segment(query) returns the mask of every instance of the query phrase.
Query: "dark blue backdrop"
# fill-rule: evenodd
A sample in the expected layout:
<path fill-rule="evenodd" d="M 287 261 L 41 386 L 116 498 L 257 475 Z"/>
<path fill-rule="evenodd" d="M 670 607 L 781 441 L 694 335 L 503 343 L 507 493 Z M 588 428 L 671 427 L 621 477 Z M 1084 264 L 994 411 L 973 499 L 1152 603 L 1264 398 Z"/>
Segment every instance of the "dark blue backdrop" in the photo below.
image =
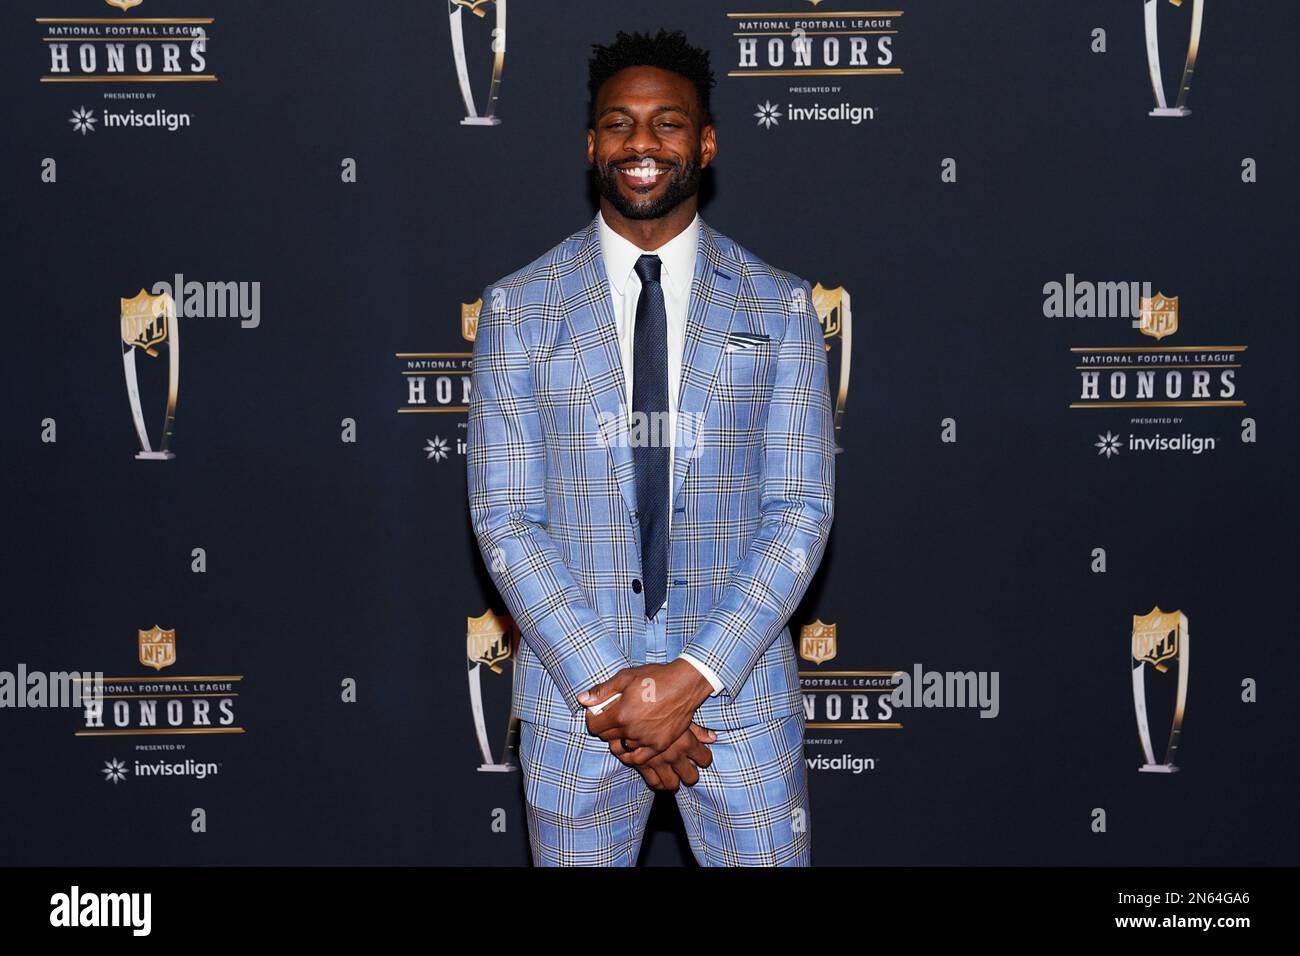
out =
<path fill-rule="evenodd" d="M 702 217 L 771 263 L 852 295 L 853 357 L 831 551 L 793 625 L 835 623 L 837 658 L 807 671 L 926 669 L 999 672 L 1000 716 L 951 709 L 907 713 L 899 730 L 819 730 L 817 753 L 874 758 L 874 770 L 811 772 L 815 864 L 1250 864 L 1295 862 L 1296 345 L 1296 127 L 1286 104 L 1299 21 L 1292 4 L 1209 2 L 1188 118 L 1152 118 L 1139 4 L 916 0 L 901 7 L 892 55 L 903 75 L 841 77 L 825 100 L 874 107 L 872 121 L 757 124 L 759 103 L 811 104 L 798 79 L 737 76 L 737 11 L 856 11 L 854 3 L 769 0 L 637 4 L 512 2 L 497 127 L 465 127 L 443 2 L 151 0 L 125 13 L 96 0 L 26 0 L 6 5 L 0 87 L 5 121 L 7 372 L 3 377 L 5 624 L 0 669 L 99 670 L 110 676 L 239 675 L 238 734 L 84 737 L 76 710 L 1 710 L 0 862 L 31 864 L 525 863 L 529 857 L 518 773 L 480 773 L 462 656 L 467 618 L 505 609 L 483 571 L 466 516 L 462 412 L 407 413 L 403 353 L 468 353 L 460 306 L 585 224 L 596 211 L 585 160 L 586 55 L 620 29 L 678 27 L 713 52 L 719 156 L 709 174 Z M 1180 333 L 1159 345 L 1245 345 L 1237 382 L 1245 407 L 1186 410 L 1189 431 L 1221 439 L 1213 453 L 1097 455 L 1099 433 L 1154 434 L 1119 410 L 1077 409 L 1076 347 L 1156 345 L 1119 320 L 1045 318 L 1042 286 L 1070 274 L 1092 281 L 1146 281 L 1180 300 Z M 261 324 L 187 318 L 172 462 L 139 461 L 118 358 L 118 300 L 178 273 L 197 280 L 260 282 Z M 207 83 L 49 83 L 45 18 L 211 17 Z M 1141 774 L 1126 656 L 1131 617 L 1158 606 L 1187 613 L 1195 646 L 1178 775 Z M 143 88 L 190 127 L 72 130 L 71 111 L 129 109 L 104 94 Z M 104 762 L 152 759 L 160 741 L 220 766 L 215 776 L 105 781 Z M 176 631 L 177 663 L 156 674 L 137 662 L 137 632 L 157 624 Z M 670 801 L 654 819 L 645 862 L 689 859 Z M 482 103 L 488 11 L 466 24 L 475 94 Z M 500 746 L 508 671 L 484 675 L 492 746 Z M 1168 85 L 1189 14 L 1161 4 Z M 357 160 L 357 182 L 340 181 L 343 159 Z M 1257 160 L 1258 182 L 1242 182 L 1244 158 Z M 1241 701 L 1245 679 L 1258 681 L 1258 703 Z M 1241 442 L 1242 419 L 1256 421 L 1258 441 Z M 41 182 L 44 158 L 57 161 L 57 182 Z M 448 442 L 448 458 L 429 457 L 431 439 Z"/>

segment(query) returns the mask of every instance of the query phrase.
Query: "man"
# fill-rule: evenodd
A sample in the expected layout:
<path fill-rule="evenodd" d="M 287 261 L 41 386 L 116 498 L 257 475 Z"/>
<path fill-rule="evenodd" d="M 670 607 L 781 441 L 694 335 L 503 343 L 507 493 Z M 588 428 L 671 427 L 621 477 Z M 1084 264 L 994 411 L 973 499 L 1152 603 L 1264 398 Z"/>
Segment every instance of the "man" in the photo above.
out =
<path fill-rule="evenodd" d="M 469 417 L 468 491 L 472 523 L 488 568 L 523 636 L 515 667 L 512 705 L 521 722 L 519 748 L 534 863 L 541 865 L 633 865 L 656 789 L 675 791 L 694 855 L 702 865 L 809 865 L 810 838 L 802 711 L 795 657 L 787 622 L 822 558 L 833 515 L 834 439 L 824 344 L 807 281 L 770 266 L 698 218 L 697 195 L 701 170 L 716 158 L 708 53 L 661 29 L 656 36 L 620 33 L 612 46 L 597 46 L 590 62 L 588 156 L 600 188 L 600 209 L 593 221 L 533 262 L 486 288 L 476 336 Z"/>

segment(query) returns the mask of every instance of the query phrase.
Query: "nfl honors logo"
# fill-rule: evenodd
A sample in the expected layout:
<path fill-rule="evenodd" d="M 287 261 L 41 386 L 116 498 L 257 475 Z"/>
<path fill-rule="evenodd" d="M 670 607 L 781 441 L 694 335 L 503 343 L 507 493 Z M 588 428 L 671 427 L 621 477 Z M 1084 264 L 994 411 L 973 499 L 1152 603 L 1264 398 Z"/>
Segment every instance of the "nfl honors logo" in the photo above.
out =
<path fill-rule="evenodd" d="M 1178 296 L 1168 297 L 1161 293 L 1151 297 L 1141 297 L 1140 304 L 1139 330 L 1144 334 L 1158 340 L 1177 331 L 1178 327 Z"/>
<path fill-rule="evenodd" d="M 836 625 L 823 623 L 818 619 L 814 623 L 803 625 L 800 634 L 800 658 L 819 665 L 834 658 L 837 654 Z"/>
<path fill-rule="evenodd" d="M 165 667 L 173 665 L 176 661 L 176 645 L 175 630 L 165 630 L 156 625 L 149 630 L 138 630 L 139 642 L 139 660 L 141 664 L 159 671 Z"/>

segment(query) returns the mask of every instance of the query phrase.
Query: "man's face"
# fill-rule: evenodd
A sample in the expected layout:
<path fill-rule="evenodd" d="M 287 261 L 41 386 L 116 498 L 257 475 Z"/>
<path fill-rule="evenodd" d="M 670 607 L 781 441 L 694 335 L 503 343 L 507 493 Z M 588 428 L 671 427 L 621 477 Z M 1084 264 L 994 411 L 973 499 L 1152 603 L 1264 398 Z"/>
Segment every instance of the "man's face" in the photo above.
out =
<path fill-rule="evenodd" d="M 595 106 L 595 127 L 588 132 L 588 161 L 594 165 L 599 192 L 627 219 L 662 218 L 698 191 L 702 170 L 713 158 L 715 151 L 713 126 L 702 126 L 695 85 L 681 75 L 655 67 L 639 66 L 621 70 L 602 84 Z"/>

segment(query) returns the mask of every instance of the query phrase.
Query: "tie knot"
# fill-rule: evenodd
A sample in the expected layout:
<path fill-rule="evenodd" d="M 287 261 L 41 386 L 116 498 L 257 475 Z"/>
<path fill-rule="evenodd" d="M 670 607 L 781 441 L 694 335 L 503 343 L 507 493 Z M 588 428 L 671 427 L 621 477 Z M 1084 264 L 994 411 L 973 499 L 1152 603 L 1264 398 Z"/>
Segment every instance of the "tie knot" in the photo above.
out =
<path fill-rule="evenodd" d="M 660 282 L 661 266 L 661 260 L 657 255 L 646 254 L 639 257 L 634 268 L 642 283 L 652 282 L 656 283 Z"/>

